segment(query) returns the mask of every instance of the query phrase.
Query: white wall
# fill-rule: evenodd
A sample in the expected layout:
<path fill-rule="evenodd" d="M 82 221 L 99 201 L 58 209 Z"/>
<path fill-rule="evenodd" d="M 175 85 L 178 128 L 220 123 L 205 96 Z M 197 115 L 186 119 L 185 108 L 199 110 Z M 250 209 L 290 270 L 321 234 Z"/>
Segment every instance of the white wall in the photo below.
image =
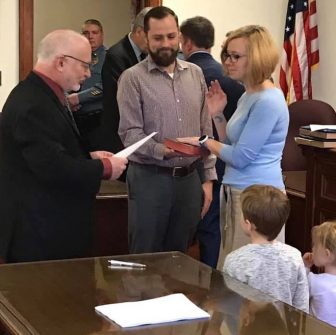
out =
<path fill-rule="evenodd" d="M 0 87 L 0 112 L 9 93 L 16 84 L 17 84 L 19 75 L 18 60 L 19 41 L 18 36 L 19 25 L 18 14 L 18 0 L 0 0 L 0 43 L 1 47 L 0 58 L 0 70 L 2 73 L 2 83 Z"/>
<path fill-rule="evenodd" d="M 180 22 L 188 18 L 198 15 L 204 16 L 211 20 L 215 27 L 215 46 L 212 51 L 214 57 L 219 61 L 220 47 L 226 33 L 231 30 L 247 24 L 256 24 L 263 25 L 269 29 L 280 49 L 282 47 L 285 19 L 288 0 L 207 0 L 163 0 L 163 5 L 169 7 L 175 11 L 179 18 Z M 336 0 L 317 0 L 317 7 L 320 53 L 320 64 L 318 68 L 313 71 L 312 81 L 313 87 L 313 98 L 322 100 L 328 102 L 336 111 L 336 96 L 334 89 L 336 86 L 336 67 L 335 63 L 336 47 L 333 24 L 336 20 Z M 274 76 L 277 83 L 278 77 L 278 71 L 277 70 Z"/>
<path fill-rule="evenodd" d="M 336 9 L 336 0 L 317 0 L 317 9 L 318 19 L 320 62 L 317 69 L 313 71 L 312 77 L 314 98 L 325 101 L 332 105 L 336 111 L 336 65 L 335 60 L 336 52 L 335 33 Z"/>
<path fill-rule="evenodd" d="M 88 19 L 97 19 L 102 23 L 104 31 L 104 43 L 106 47 L 109 47 L 118 41 L 123 36 L 130 31 L 131 23 L 131 0 L 72 0 L 34 0 L 34 54 L 35 56 L 38 44 L 43 37 L 52 30 L 63 28 L 72 29 L 80 32 L 83 22 Z"/>
<path fill-rule="evenodd" d="M 185 19 L 197 15 L 207 16 L 214 24 L 216 29 L 216 42 L 212 53 L 217 59 L 220 52 L 220 46 L 227 31 L 231 30 L 243 25 L 255 23 L 265 25 L 271 32 L 280 48 L 282 44 L 283 32 L 286 12 L 287 0 L 182 0 L 163 0 L 163 4 L 173 9 L 177 14 L 181 22 Z M 314 98 L 323 100 L 329 103 L 336 109 L 336 95 L 334 91 L 336 84 L 336 67 L 335 63 L 336 47 L 333 24 L 336 20 L 336 0 L 317 0 L 317 6 L 320 50 L 320 65 L 313 73 L 313 90 Z M 2 48 L 0 55 L 0 69 L 2 73 L 2 86 L 0 86 L 0 111 L 8 94 L 18 81 L 18 0 L 0 0 L 0 44 Z"/>

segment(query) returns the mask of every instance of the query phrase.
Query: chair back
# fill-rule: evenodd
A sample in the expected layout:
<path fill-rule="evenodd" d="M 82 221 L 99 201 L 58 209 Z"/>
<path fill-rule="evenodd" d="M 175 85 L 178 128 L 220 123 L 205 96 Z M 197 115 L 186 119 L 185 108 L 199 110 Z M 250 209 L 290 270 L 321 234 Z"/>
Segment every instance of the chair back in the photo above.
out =
<path fill-rule="evenodd" d="M 336 124 L 336 114 L 334 109 L 329 104 L 322 101 L 309 99 L 310 100 L 303 100 L 297 101 L 289 105 L 289 127 L 284 149 L 281 163 L 283 171 L 293 171 L 306 170 L 306 160 L 299 146 L 298 146 L 293 138 L 299 136 L 299 127 L 311 124 Z"/>

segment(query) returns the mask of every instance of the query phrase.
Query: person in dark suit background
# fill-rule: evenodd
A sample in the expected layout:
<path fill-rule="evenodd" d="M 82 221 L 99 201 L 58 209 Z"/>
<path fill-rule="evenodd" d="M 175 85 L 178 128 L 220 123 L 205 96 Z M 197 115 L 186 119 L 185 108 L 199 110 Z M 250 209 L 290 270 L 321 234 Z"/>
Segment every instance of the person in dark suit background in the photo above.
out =
<path fill-rule="evenodd" d="M 116 97 L 118 80 L 123 71 L 140 62 L 147 54 L 147 47 L 146 36 L 144 32 L 144 17 L 151 7 L 144 7 L 136 17 L 131 32 L 114 45 L 109 48 L 106 54 L 105 61 L 102 70 L 103 96 L 103 112 L 100 131 L 100 143 L 102 148 L 113 152 L 117 152 L 124 148 L 122 143 L 118 134 L 119 120 L 120 118 L 118 105 Z M 122 179 L 125 182 L 125 173 Z"/>
<path fill-rule="evenodd" d="M 186 60 L 197 65 L 202 69 L 208 88 L 212 81 L 218 80 L 224 92 L 226 93 L 228 102 L 223 112 L 227 121 L 231 118 L 237 106 L 237 102 L 245 90 L 242 84 L 224 75 L 223 66 L 210 55 L 211 48 L 214 44 L 214 28 L 211 22 L 205 17 L 197 16 L 186 20 L 180 25 L 181 37 L 181 48 Z M 225 166 L 222 160 L 217 160 L 216 165 L 218 180 L 213 182 L 213 199 L 210 208 L 208 212 L 198 226 L 197 231 L 197 236 L 200 246 L 200 257 L 201 261 L 212 267 L 216 267 L 218 258 L 221 239 L 220 228 L 220 188 Z M 214 138 L 218 139 L 218 135 L 213 125 Z"/>
<path fill-rule="evenodd" d="M 91 150 L 96 150 L 97 146 L 97 138 L 99 129 L 100 119 L 103 107 L 102 102 L 103 95 L 101 73 L 105 57 L 106 49 L 104 45 L 103 46 L 104 36 L 103 27 L 100 21 L 93 19 L 88 19 L 83 24 L 81 33 L 87 38 L 91 46 L 92 52 L 92 64 L 90 69 L 91 75 L 81 86 L 80 91 L 72 93 L 67 96 L 68 101 L 74 114 L 74 118 L 82 136 L 88 143 Z"/>
<path fill-rule="evenodd" d="M 65 97 L 65 92 L 78 90 L 82 82 L 90 76 L 91 48 L 87 38 L 71 30 L 57 30 L 47 35 L 39 44 L 37 62 L 33 70 L 24 81 L 20 82 L 11 92 L 0 116 L 0 255 L 3 261 L 12 262 L 48 260 L 81 257 L 89 255 L 93 230 L 93 208 L 96 194 L 99 189 L 101 179 L 117 179 L 126 167 L 127 159 L 114 157 L 111 153 L 103 151 L 89 152 L 84 145 Z"/>

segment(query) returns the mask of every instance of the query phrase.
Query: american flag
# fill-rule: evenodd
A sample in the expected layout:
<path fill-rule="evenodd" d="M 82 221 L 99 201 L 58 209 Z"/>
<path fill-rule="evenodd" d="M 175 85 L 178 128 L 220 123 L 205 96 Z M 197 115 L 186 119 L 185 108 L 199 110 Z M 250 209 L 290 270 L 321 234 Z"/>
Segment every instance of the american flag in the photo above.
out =
<path fill-rule="evenodd" d="M 311 75 L 311 70 L 314 65 L 318 64 L 319 60 L 318 37 L 317 21 L 316 4 L 316 0 L 289 0 L 288 4 L 285 28 L 283 50 L 281 58 L 280 79 L 280 84 L 288 103 L 299 100 L 312 98 Z"/>

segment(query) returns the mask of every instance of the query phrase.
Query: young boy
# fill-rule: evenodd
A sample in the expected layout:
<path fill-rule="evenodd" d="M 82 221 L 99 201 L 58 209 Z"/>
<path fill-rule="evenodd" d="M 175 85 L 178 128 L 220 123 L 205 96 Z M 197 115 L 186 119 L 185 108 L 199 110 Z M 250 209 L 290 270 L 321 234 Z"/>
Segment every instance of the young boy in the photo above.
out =
<path fill-rule="evenodd" d="M 248 285 L 272 296 L 278 300 L 282 301 L 306 312 L 309 310 L 309 295 L 307 278 L 305 268 L 302 260 L 300 251 L 288 245 L 276 241 L 275 239 L 281 230 L 287 219 L 289 214 L 289 201 L 286 195 L 281 191 L 271 186 L 261 185 L 252 185 L 244 190 L 241 195 L 241 202 L 243 215 L 244 219 L 241 223 L 243 231 L 250 237 L 251 243 L 232 252 L 227 256 L 224 265 L 224 272 L 233 277 Z"/>

